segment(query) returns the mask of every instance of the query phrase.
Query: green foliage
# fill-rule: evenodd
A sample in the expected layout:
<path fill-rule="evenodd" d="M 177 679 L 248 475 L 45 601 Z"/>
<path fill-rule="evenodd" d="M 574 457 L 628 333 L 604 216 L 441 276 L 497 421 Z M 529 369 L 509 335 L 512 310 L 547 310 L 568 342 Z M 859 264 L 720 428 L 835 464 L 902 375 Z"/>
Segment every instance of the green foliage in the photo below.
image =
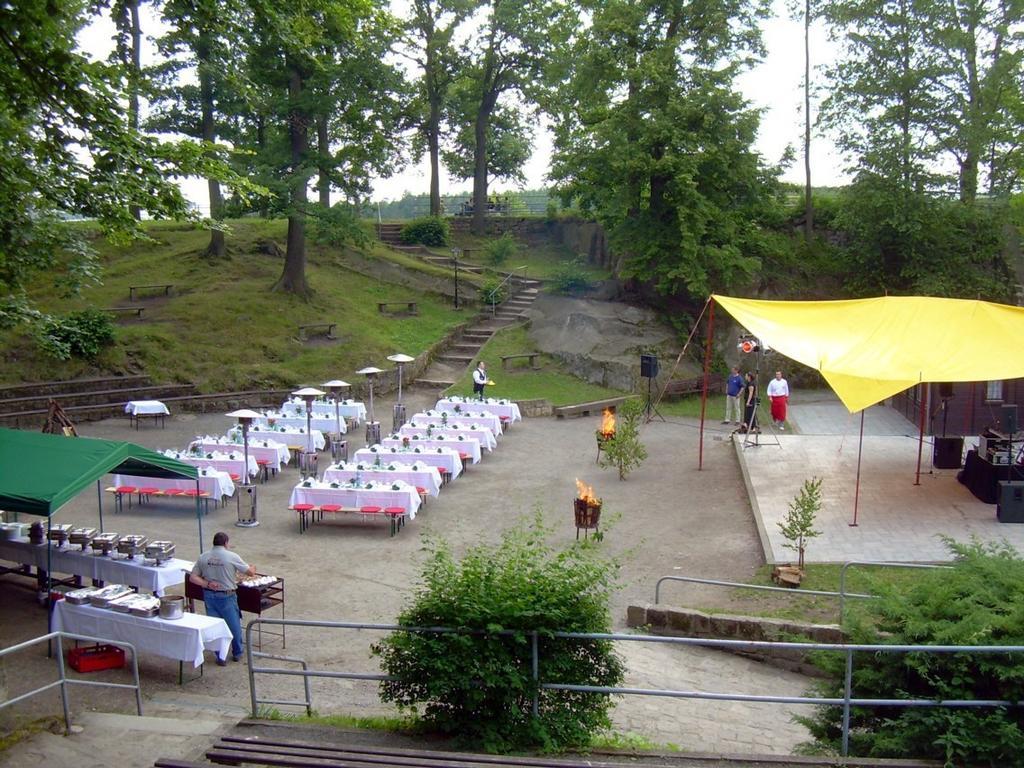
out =
<path fill-rule="evenodd" d="M 555 293 L 563 295 L 577 295 L 586 291 L 590 288 L 590 282 L 584 269 L 585 263 L 583 257 L 578 257 L 568 262 L 563 262 L 556 267 L 550 283 L 550 290 Z"/>
<path fill-rule="evenodd" d="M 68 360 L 73 356 L 93 361 L 105 347 L 113 344 L 115 337 L 114 325 L 108 315 L 96 309 L 88 309 L 83 311 L 69 314 L 64 317 L 52 317 L 41 326 L 38 336 L 38 344 L 46 353 L 60 360 Z"/>
<path fill-rule="evenodd" d="M 505 232 L 501 237 L 490 241 L 484 246 L 485 260 L 492 265 L 499 266 L 504 264 L 511 258 L 515 257 L 519 250 L 519 243 L 511 233 Z"/>
<path fill-rule="evenodd" d="M 1007 544 L 961 544 L 946 540 L 957 558 L 951 570 L 926 571 L 913 581 L 877 588 L 881 598 L 857 604 L 867 616 L 852 613 L 846 629 L 854 643 L 946 645 L 1024 645 L 1024 560 Z M 965 709 L 857 707 L 851 713 L 850 752 L 852 756 L 929 758 L 944 761 L 945 765 L 1024 766 L 1024 717 L 1019 709 L 969 708 Z M 853 691 L 860 698 L 1000 700 L 1024 700 L 1024 667 L 1019 654 L 944 654 L 864 653 L 854 655 Z M 840 742 L 841 707 L 821 707 L 813 717 L 801 719 L 821 745 L 836 748 Z M 818 687 L 823 696 L 841 696 L 844 660 L 841 654 L 827 654 L 817 661 L 833 677 Z"/>
<path fill-rule="evenodd" d="M 439 247 L 446 246 L 450 240 L 449 222 L 444 218 L 439 216 L 427 216 L 411 221 L 402 228 L 400 236 L 403 243 L 412 244 L 420 244 L 433 247 Z"/>
<path fill-rule="evenodd" d="M 342 247 L 351 244 L 361 247 L 366 247 L 370 241 L 369 235 L 361 223 L 356 209 L 352 206 L 342 203 L 338 203 L 328 208 L 317 206 L 312 207 L 313 224 L 311 239 L 318 244 Z"/>
<path fill-rule="evenodd" d="M 600 459 L 601 467 L 615 466 L 618 470 L 620 481 L 625 480 L 628 473 L 641 464 L 648 456 L 647 450 L 639 440 L 639 425 L 644 412 L 644 406 L 637 398 L 626 401 L 617 411 L 615 436 L 604 443 Z"/>
<path fill-rule="evenodd" d="M 493 304 L 497 305 L 503 303 L 508 298 L 509 284 L 500 277 L 496 276 L 485 278 L 481 286 L 481 296 L 484 302 L 489 306 Z"/>
<path fill-rule="evenodd" d="M 457 561 L 445 543 L 432 544 L 422 575 L 422 584 L 398 619 L 400 624 L 411 627 L 449 627 L 477 631 L 481 634 L 437 634 L 396 631 L 373 648 L 385 673 L 398 678 L 381 684 L 381 699 L 406 707 L 423 707 L 422 718 L 429 727 L 454 736 L 465 745 L 495 752 L 536 747 L 551 749 L 588 744 L 592 734 L 609 727 L 610 697 L 597 694 L 556 691 L 540 692 L 538 718 L 533 717 L 531 707 L 537 689 L 532 676 L 530 631 L 539 632 L 541 681 L 614 686 L 623 679 L 623 667 L 609 642 L 554 639 L 552 632 L 610 632 L 609 600 L 618 566 L 590 543 L 573 543 L 562 551 L 549 545 L 539 510 L 530 526 L 522 522 L 504 534 L 500 545 L 477 545 Z M 512 636 L 483 634 L 510 629 Z"/>
<path fill-rule="evenodd" d="M 822 478 L 812 478 L 804 481 L 799 493 L 790 503 L 785 518 L 776 524 L 787 542 L 784 546 L 798 552 L 798 567 L 803 569 L 806 544 L 809 539 L 819 536 L 821 532 L 814 529 L 815 519 L 822 506 L 821 493 Z"/>

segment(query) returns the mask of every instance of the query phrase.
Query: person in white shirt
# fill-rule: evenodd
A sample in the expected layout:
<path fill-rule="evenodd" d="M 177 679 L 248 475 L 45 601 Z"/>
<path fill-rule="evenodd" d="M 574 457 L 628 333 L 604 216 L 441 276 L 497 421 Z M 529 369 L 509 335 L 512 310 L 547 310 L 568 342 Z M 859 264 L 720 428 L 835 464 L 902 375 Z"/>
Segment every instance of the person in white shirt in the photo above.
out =
<path fill-rule="evenodd" d="M 488 381 L 485 362 L 480 361 L 477 367 L 472 374 L 473 382 L 473 389 L 474 395 L 479 395 L 480 399 L 483 399 L 485 387 Z"/>
<path fill-rule="evenodd" d="M 782 371 L 775 371 L 775 378 L 770 381 L 767 387 L 767 394 L 770 400 L 771 405 L 770 409 L 773 422 L 780 430 L 784 430 L 784 425 L 786 421 L 788 398 L 790 393 L 788 383 L 782 376 Z"/>

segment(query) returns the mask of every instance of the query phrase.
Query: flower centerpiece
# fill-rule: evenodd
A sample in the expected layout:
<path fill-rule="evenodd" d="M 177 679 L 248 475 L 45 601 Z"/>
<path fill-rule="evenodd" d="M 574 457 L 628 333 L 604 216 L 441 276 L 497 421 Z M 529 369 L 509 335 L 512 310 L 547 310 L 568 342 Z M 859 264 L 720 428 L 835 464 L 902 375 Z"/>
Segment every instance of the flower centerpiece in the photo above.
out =
<path fill-rule="evenodd" d="M 407 448 L 410 444 L 410 439 L 408 436 L 404 436 L 403 438 L 402 436 L 402 446 Z"/>

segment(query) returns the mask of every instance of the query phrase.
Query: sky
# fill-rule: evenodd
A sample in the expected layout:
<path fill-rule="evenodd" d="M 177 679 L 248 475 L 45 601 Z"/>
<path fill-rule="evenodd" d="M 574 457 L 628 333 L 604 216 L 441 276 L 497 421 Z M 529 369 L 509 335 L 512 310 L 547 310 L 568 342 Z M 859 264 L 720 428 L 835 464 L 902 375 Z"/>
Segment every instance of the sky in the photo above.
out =
<path fill-rule="evenodd" d="M 737 85 L 753 107 L 763 110 L 756 148 L 768 163 L 778 162 L 789 144 L 797 152 L 797 160 L 783 173 L 783 180 L 800 184 L 804 181 L 801 151 L 804 125 L 802 84 L 803 64 L 803 21 L 790 19 L 786 11 L 786 0 L 774 0 L 774 17 L 763 23 L 762 30 L 767 54 L 763 61 L 739 78 Z M 429 166 L 425 157 L 420 163 L 411 164 L 389 178 L 374 179 L 374 199 L 400 199 L 405 193 L 426 194 L 429 189 Z M 833 143 L 817 134 L 812 140 L 812 181 L 815 186 L 833 186 L 846 183 L 849 179 L 844 172 L 844 163 Z M 551 137 L 541 122 L 535 136 L 534 151 L 524 170 L 527 188 L 545 187 L 551 151 Z M 103 17 L 83 31 L 79 38 L 84 50 L 97 57 L 107 57 L 112 47 L 113 25 Z M 836 46 L 830 42 L 821 26 L 814 26 L 811 35 L 812 66 L 822 66 L 836 56 Z M 180 182 L 187 197 L 204 210 L 208 207 L 207 186 L 201 179 L 185 179 Z M 143 5 L 141 9 L 143 33 L 147 36 L 159 35 L 160 23 L 152 5 Z M 471 182 L 452 180 L 442 173 L 441 186 L 442 194 L 468 190 Z M 152 63 L 155 55 L 153 44 L 146 43 L 143 52 L 143 66 Z M 497 192 L 515 188 L 507 184 L 496 184 L 493 189 Z"/>

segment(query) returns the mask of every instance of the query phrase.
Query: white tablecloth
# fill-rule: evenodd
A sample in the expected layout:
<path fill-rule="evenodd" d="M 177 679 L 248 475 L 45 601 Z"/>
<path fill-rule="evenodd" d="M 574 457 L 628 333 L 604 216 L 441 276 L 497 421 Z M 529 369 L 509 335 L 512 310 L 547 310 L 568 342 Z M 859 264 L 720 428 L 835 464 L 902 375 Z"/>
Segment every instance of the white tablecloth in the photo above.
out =
<path fill-rule="evenodd" d="M 338 414 L 341 419 L 357 419 L 361 424 L 366 421 L 367 412 L 364 403 L 349 399 L 343 399 L 339 405 Z M 325 416 L 335 418 L 335 407 L 333 401 L 316 400 L 313 404 L 313 416 Z M 281 412 L 290 416 L 305 415 L 305 402 L 301 399 L 287 401 L 282 404 Z"/>
<path fill-rule="evenodd" d="M 422 463 L 416 469 L 411 465 L 382 459 L 382 463 L 379 467 L 370 462 L 350 462 L 346 464 L 329 466 L 323 473 L 322 480 L 327 483 L 347 483 L 352 481 L 358 476 L 361 480 L 390 483 L 394 480 L 400 480 L 411 485 L 424 488 L 431 496 L 438 497 L 440 489 L 440 475 L 436 467 Z M 394 465 L 395 469 L 388 469 L 388 465 Z"/>
<path fill-rule="evenodd" d="M 453 480 L 462 473 L 462 464 L 458 452 L 443 447 L 440 453 L 435 449 L 416 452 L 413 448 L 405 449 L 398 447 L 385 449 L 376 446 L 357 450 L 351 459 L 358 463 L 371 464 L 380 456 L 382 462 L 398 460 L 408 462 L 414 461 L 445 469 L 450 472 Z"/>
<path fill-rule="evenodd" d="M 467 399 L 452 397 L 437 401 L 434 410 L 444 412 L 457 413 L 453 410 L 457 404 L 462 411 L 483 412 L 492 413 L 500 417 L 508 417 L 512 422 L 521 421 L 522 417 L 518 405 L 510 401 L 501 402 L 492 398 L 483 400 Z"/>
<path fill-rule="evenodd" d="M 182 453 L 166 450 L 165 455 L 190 465 L 202 468 L 210 467 L 223 472 L 237 475 L 240 479 L 245 476 L 243 469 L 245 459 L 242 450 L 238 448 L 237 452 L 233 451 L 235 458 L 231 458 L 231 453 L 209 451 L 213 458 L 199 457 L 191 456 L 186 453 Z M 249 454 L 248 459 L 248 474 L 249 478 L 258 476 L 259 470 L 255 455 Z"/>
<path fill-rule="evenodd" d="M 169 658 L 192 663 L 195 668 L 204 662 L 204 650 L 209 650 L 225 659 L 230 651 L 231 633 L 224 619 L 186 612 L 181 619 L 167 620 L 158 617 L 144 618 L 86 605 L 74 605 L 60 599 L 54 606 L 52 629 L 112 640 L 132 643 L 137 651 L 152 653 Z"/>
<path fill-rule="evenodd" d="M 448 425 L 459 427 L 464 426 L 475 426 L 488 428 L 496 437 L 500 437 L 503 432 L 500 419 L 497 415 L 488 413 L 469 413 L 463 412 L 458 414 L 446 412 Z M 441 418 L 443 413 L 439 411 L 431 410 L 414 414 L 409 422 L 424 423 L 438 427 L 442 425 Z"/>
<path fill-rule="evenodd" d="M 451 425 L 444 428 L 434 428 L 430 437 L 437 439 L 458 440 L 459 436 L 466 440 L 474 440 L 484 449 L 491 451 L 497 446 L 497 441 L 493 433 L 488 429 L 481 427 L 471 428 L 473 427 L 458 428 Z M 426 437 L 426 422 L 411 422 L 399 428 L 399 435 L 412 437 L 417 435 L 421 437 Z"/>
<path fill-rule="evenodd" d="M 481 446 L 478 441 L 468 439 L 464 440 L 424 439 L 417 440 L 409 437 L 410 441 L 409 447 L 421 447 L 425 452 L 439 447 L 453 449 L 458 453 L 465 453 L 470 456 L 474 464 L 479 463 L 482 456 Z M 380 443 L 384 448 L 397 447 L 402 447 L 404 438 L 386 437 Z"/>
<path fill-rule="evenodd" d="M 288 464 L 290 457 L 290 453 L 286 444 L 270 440 L 253 440 L 250 435 L 248 450 L 251 457 L 269 462 L 268 466 L 275 471 L 280 471 L 282 466 Z M 231 451 L 240 452 L 244 449 L 240 442 L 236 444 L 230 438 L 204 439 L 190 444 L 190 448 L 194 446 L 200 450 L 207 452 L 230 450 Z"/>
<path fill-rule="evenodd" d="M 256 428 L 250 428 L 249 433 L 250 440 L 274 440 L 289 446 L 296 445 L 301 446 L 304 451 L 307 445 L 307 436 L 304 430 L 300 433 L 298 429 L 290 427 L 282 427 L 278 425 L 273 428 L 266 427 Z M 323 450 L 326 446 L 326 441 L 322 432 L 314 428 L 311 434 L 313 448 L 318 451 Z"/>
<path fill-rule="evenodd" d="M 350 508 L 366 506 L 395 507 L 404 508 L 409 518 L 414 519 L 421 502 L 416 488 L 400 482 L 401 490 L 393 490 L 388 487 L 365 489 L 318 487 L 304 487 L 300 484 L 293 489 L 288 505 L 293 506 L 298 503 L 313 504 L 317 506 L 325 504 L 335 504 Z"/>
<path fill-rule="evenodd" d="M 191 570 L 193 563 L 178 559 L 169 560 L 160 567 L 143 565 L 143 557 L 127 560 L 116 554 L 105 556 L 96 554 L 90 549 L 82 551 L 77 547 L 60 547 L 50 544 L 50 573 L 73 574 L 86 578 L 132 586 L 141 591 L 162 594 L 166 589 L 184 583 L 183 570 Z M 0 559 L 29 565 L 41 570 L 47 569 L 47 544 L 32 544 L 26 539 L 0 541 Z"/>
<path fill-rule="evenodd" d="M 150 414 L 169 415 L 169 411 L 164 403 L 156 400 L 140 400 L 138 401 L 129 401 L 125 406 L 125 412 L 134 415 L 145 415 Z"/>
<path fill-rule="evenodd" d="M 157 488 L 163 492 L 169 489 L 194 490 L 196 486 L 195 480 L 184 478 L 156 478 L 119 475 L 113 475 L 113 483 L 116 487 L 125 486 Z M 202 468 L 198 478 L 200 490 L 210 494 L 211 498 L 219 501 L 222 497 L 231 496 L 235 493 L 235 486 L 228 473 L 213 469 L 206 470 L 204 475 Z"/>
<path fill-rule="evenodd" d="M 260 419 L 254 420 L 253 427 L 261 429 L 267 429 L 272 419 L 275 427 L 285 426 L 305 430 L 307 425 L 307 420 L 305 416 L 286 416 L 285 415 L 269 413 Z M 336 426 L 340 426 L 342 434 L 346 432 L 346 425 L 343 419 L 337 424 L 333 414 L 329 417 L 325 416 L 315 416 L 309 420 L 313 430 L 317 430 L 329 434 L 336 432 Z"/>

